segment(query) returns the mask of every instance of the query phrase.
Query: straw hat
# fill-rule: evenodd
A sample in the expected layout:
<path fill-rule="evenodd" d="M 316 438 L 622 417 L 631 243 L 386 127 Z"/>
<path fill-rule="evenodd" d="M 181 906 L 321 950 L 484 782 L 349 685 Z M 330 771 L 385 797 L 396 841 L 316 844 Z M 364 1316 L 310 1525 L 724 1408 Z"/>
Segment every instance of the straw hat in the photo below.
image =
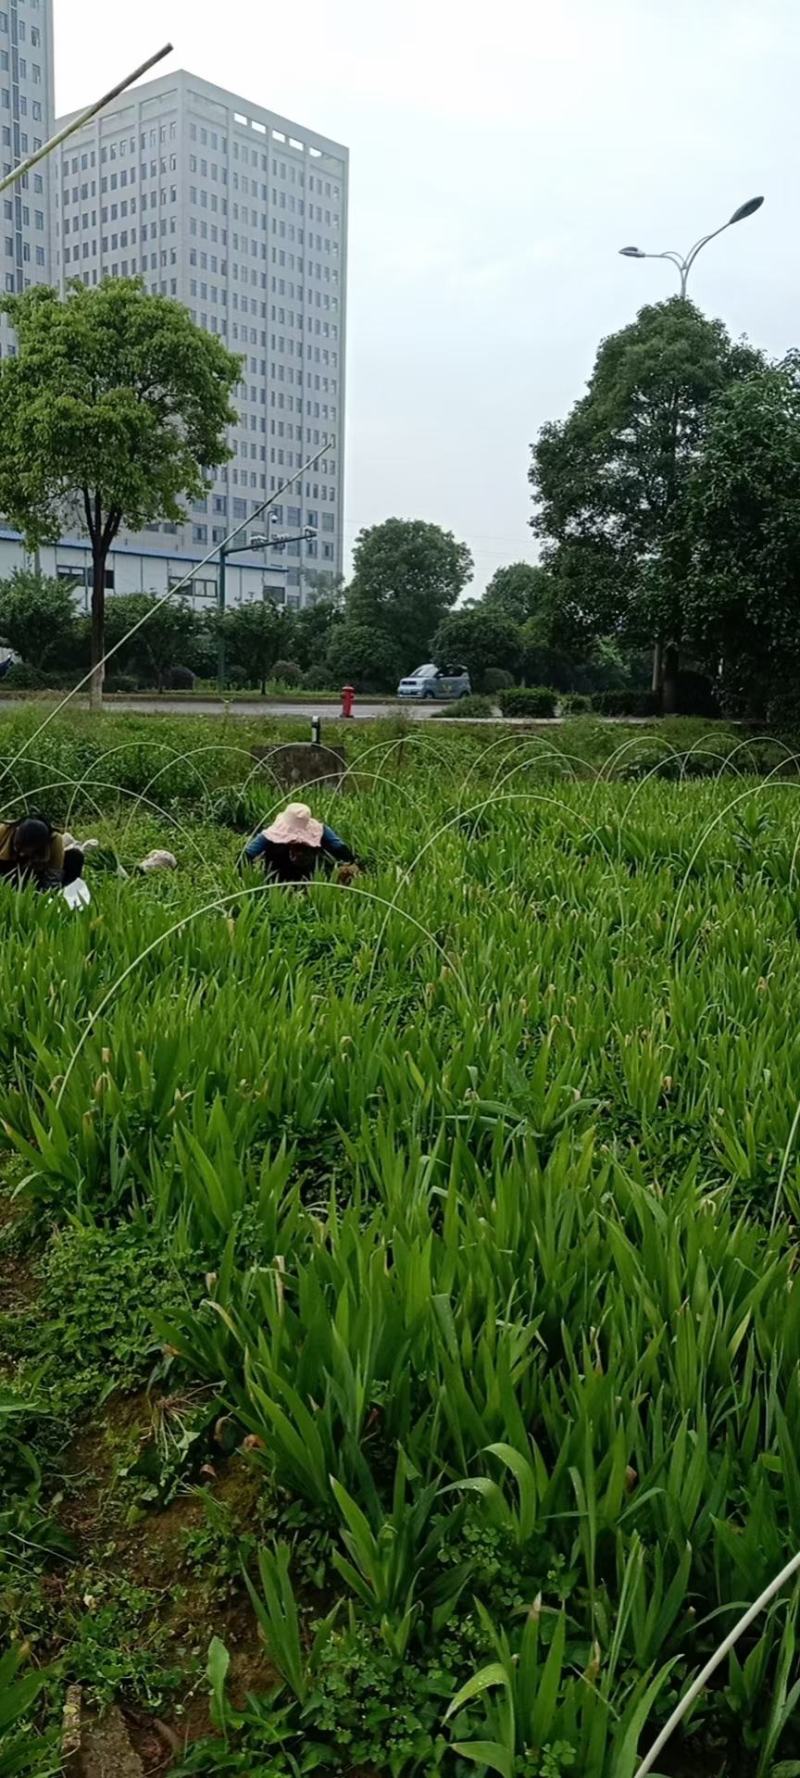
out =
<path fill-rule="evenodd" d="M 303 846 L 318 850 L 322 843 L 324 828 L 322 823 L 314 819 L 308 806 L 301 803 L 291 803 L 265 831 L 265 839 L 277 844 Z"/>

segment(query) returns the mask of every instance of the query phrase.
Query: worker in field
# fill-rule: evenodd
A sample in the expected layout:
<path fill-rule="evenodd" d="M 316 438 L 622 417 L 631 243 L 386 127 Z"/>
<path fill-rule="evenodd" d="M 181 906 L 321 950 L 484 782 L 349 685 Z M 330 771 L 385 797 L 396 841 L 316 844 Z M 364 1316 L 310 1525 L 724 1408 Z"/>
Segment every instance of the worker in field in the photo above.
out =
<path fill-rule="evenodd" d="M 83 878 L 84 853 L 69 836 L 58 833 L 47 818 L 37 815 L 24 817 L 17 821 L 0 823 L 0 876 L 14 888 L 20 888 L 30 884 L 40 891 L 69 889 Z"/>
<path fill-rule="evenodd" d="M 291 803 L 270 826 L 252 838 L 245 850 L 244 856 L 248 862 L 262 865 L 269 880 L 284 884 L 308 883 L 320 870 L 329 875 L 339 865 L 351 871 L 356 867 L 355 856 L 349 847 L 332 829 L 313 817 L 310 807 L 301 803 Z"/>

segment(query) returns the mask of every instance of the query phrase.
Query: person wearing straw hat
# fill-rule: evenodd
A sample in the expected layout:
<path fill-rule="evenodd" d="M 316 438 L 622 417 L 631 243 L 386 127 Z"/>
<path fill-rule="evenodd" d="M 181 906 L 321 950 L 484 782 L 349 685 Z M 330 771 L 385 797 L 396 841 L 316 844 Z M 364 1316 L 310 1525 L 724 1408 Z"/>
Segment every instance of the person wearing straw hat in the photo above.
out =
<path fill-rule="evenodd" d="M 355 865 L 355 857 L 349 847 L 332 829 L 313 817 L 310 807 L 302 803 L 291 803 L 270 826 L 252 838 L 245 850 L 244 856 L 248 862 L 262 864 L 266 875 L 270 880 L 286 884 L 307 883 L 321 870 L 329 874 L 337 865 Z"/>

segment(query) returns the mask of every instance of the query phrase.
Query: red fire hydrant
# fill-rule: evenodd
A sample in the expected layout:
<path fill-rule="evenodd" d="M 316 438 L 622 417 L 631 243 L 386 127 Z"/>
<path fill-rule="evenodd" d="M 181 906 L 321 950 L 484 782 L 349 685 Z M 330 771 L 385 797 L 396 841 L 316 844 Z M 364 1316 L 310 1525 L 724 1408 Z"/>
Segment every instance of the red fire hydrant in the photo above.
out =
<path fill-rule="evenodd" d="M 346 685 L 342 691 L 342 718 L 352 718 L 355 695 L 355 689 L 350 685 Z"/>

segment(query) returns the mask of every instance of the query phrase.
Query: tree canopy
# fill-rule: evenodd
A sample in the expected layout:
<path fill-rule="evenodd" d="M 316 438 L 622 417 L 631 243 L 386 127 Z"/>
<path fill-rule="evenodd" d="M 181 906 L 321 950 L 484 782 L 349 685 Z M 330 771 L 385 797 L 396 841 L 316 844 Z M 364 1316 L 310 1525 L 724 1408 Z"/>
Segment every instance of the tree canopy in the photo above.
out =
<path fill-rule="evenodd" d="M 101 696 L 105 614 L 105 568 L 110 548 L 122 525 L 134 531 L 160 520 L 179 522 L 185 517 L 184 503 L 205 494 L 205 474 L 230 456 L 225 433 L 236 417 L 229 400 L 240 375 L 240 362 L 214 337 L 196 325 L 186 309 L 174 300 L 146 293 L 140 281 L 124 279 L 89 287 L 74 282 L 64 299 L 48 287 L 37 287 L 1 302 L 17 334 L 18 354 L 0 361 L 0 510 L 32 546 L 56 539 L 70 524 L 82 523 L 91 541 L 93 564 L 92 633 L 93 701 Z"/>
<path fill-rule="evenodd" d="M 286 615 L 269 600 L 264 599 L 241 604 L 229 610 L 224 621 L 226 652 L 231 665 L 245 671 L 257 681 L 263 694 L 272 669 L 281 656 L 286 654 L 289 645 Z"/>
<path fill-rule="evenodd" d="M 69 583 L 42 575 L 30 569 L 16 569 L 0 587 L 0 640 L 30 666 L 45 669 L 53 662 L 59 664 L 73 630 L 76 616 L 73 594 Z"/>
<path fill-rule="evenodd" d="M 539 535 L 561 549 L 591 550 L 607 569 L 600 584 L 603 623 L 634 637 L 677 647 L 681 642 L 683 609 L 682 591 L 687 569 L 687 491 L 706 431 L 711 404 L 729 387 L 764 369 L 762 355 L 746 344 L 734 344 L 720 321 L 706 319 L 687 299 L 677 298 L 642 309 L 636 321 L 601 343 L 588 389 L 563 422 L 545 424 L 533 448 L 530 478 L 537 509 L 532 524 Z M 583 576 L 583 611 L 591 618 L 590 580 Z M 622 572 L 610 571 L 615 560 Z"/>
<path fill-rule="evenodd" d="M 343 593 L 338 588 L 294 613 L 292 619 L 292 636 L 290 652 L 306 668 L 324 661 L 330 643 L 337 628 L 343 621 Z"/>
<path fill-rule="evenodd" d="M 191 665 L 186 658 L 191 652 L 196 624 L 195 615 L 190 604 L 180 597 L 165 599 L 154 594 L 115 595 L 108 603 L 106 630 L 107 649 L 116 649 L 112 668 L 163 689 L 175 667 Z"/>
<path fill-rule="evenodd" d="M 523 624 L 549 606 L 550 594 L 550 580 L 545 567 L 524 562 L 517 562 L 497 568 L 487 585 L 482 605 L 495 609 L 516 624 Z"/>
<path fill-rule="evenodd" d="M 474 572 L 470 550 L 450 533 L 426 521 L 391 519 L 359 533 L 354 552 L 354 570 L 347 596 L 347 616 L 352 624 L 369 629 L 395 652 L 402 670 L 408 671 L 430 656 L 432 639 L 447 611 L 454 605 Z"/>
<path fill-rule="evenodd" d="M 403 654 L 392 639 L 383 632 L 365 623 L 347 618 L 333 630 L 328 645 L 326 659 L 327 670 L 334 687 L 342 687 L 346 683 L 352 683 L 357 691 L 364 692 L 395 690 L 403 671 Z"/>
<path fill-rule="evenodd" d="M 479 688 L 487 668 L 500 668 L 514 672 L 518 667 L 522 651 L 520 627 L 508 617 L 501 608 L 496 608 L 485 602 L 471 608 L 453 612 L 444 618 L 433 640 L 432 657 L 439 665 L 466 664 L 475 688 Z"/>
<path fill-rule="evenodd" d="M 701 457 L 693 475 L 689 520 L 692 565 L 686 583 L 685 626 L 696 652 L 711 669 L 719 672 L 727 708 L 760 718 L 789 691 L 796 709 L 800 679 L 800 357 L 793 355 L 781 366 L 728 390 L 714 407 Z"/>

